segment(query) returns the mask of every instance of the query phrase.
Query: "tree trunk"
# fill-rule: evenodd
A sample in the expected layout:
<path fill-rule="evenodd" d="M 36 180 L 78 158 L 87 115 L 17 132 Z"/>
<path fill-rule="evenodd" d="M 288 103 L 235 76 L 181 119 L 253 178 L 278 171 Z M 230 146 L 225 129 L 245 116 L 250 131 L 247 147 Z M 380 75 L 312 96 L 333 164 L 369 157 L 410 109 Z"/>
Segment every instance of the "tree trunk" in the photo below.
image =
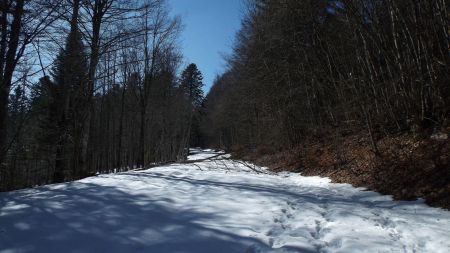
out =
<path fill-rule="evenodd" d="M 94 119 L 93 121 L 95 111 L 93 102 L 94 92 L 95 78 L 97 66 L 99 61 L 100 52 L 100 33 L 103 15 L 104 15 L 104 8 L 107 1 L 96 0 L 94 6 L 94 14 L 92 18 L 92 25 L 93 29 L 91 45 L 90 62 L 88 73 L 87 84 L 87 94 L 86 107 L 83 131 L 82 137 L 81 160 L 81 168 L 80 172 L 82 176 L 86 175 L 89 171 L 89 162 L 88 157 L 91 128 L 93 127 Z"/>
<path fill-rule="evenodd" d="M 7 117 L 9 97 L 13 73 L 17 64 L 16 53 L 18 48 L 22 25 L 22 19 L 24 4 L 24 0 L 17 0 L 13 16 L 9 41 L 7 45 L 6 37 L 2 33 L 1 49 L 5 55 L 5 61 L 3 62 L 4 55 L 0 55 L 1 61 L 1 70 L 4 70 L 0 79 L 0 113 L 0 166 L 4 160 L 7 150 Z M 5 18 L 5 10 L 3 10 L 2 23 L 4 29 L 7 25 L 7 21 Z"/>

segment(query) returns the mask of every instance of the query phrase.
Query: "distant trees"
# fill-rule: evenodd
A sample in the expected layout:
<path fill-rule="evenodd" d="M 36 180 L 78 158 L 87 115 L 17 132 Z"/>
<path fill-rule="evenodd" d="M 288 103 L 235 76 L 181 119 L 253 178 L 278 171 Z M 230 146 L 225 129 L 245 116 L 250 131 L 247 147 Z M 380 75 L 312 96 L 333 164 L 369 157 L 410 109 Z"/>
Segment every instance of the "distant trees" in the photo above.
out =
<path fill-rule="evenodd" d="M 187 115 L 188 128 L 187 129 L 185 144 L 187 148 L 191 146 L 198 146 L 202 144 L 200 129 L 200 116 L 202 104 L 204 99 L 203 86 L 204 86 L 202 73 L 199 71 L 196 65 L 192 63 L 188 65 L 181 75 L 179 83 L 179 90 L 181 93 L 186 103 L 187 101 L 186 107 L 188 108 Z"/>
<path fill-rule="evenodd" d="M 35 185 L 79 179 L 97 172 L 110 172 L 148 166 L 154 163 L 174 161 L 185 158 L 192 133 L 193 119 L 197 117 L 203 97 L 201 72 L 195 67 L 191 69 L 189 80 L 176 76 L 182 57 L 178 51 L 178 39 L 181 28 L 181 19 L 169 15 L 166 1 L 156 0 L 137 1 L 127 0 L 84 0 L 55 1 L 49 0 L 27 1 L 2 1 L 1 45 L 2 77 L 0 84 L 4 115 L 0 118 L 2 139 L 0 144 L 3 160 L 0 167 L 0 190 L 9 190 Z M 14 62 L 7 56 L 14 56 Z M 31 11 L 32 7 L 41 12 Z M 14 40 L 19 40 L 16 47 Z"/>
<path fill-rule="evenodd" d="M 201 72 L 200 72 L 195 64 L 191 63 L 186 68 L 181 75 L 179 88 L 180 90 L 188 100 L 191 105 L 195 108 L 199 108 L 200 107 L 204 97 L 203 88 L 204 84 L 203 83 L 203 77 Z"/>
<path fill-rule="evenodd" d="M 300 145 L 304 138 L 324 136 L 331 133 L 366 132 L 372 144 L 373 151 L 377 152 L 376 140 L 381 136 L 393 132 L 413 130 L 419 128 L 439 128 L 448 120 L 450 111 L 449 94 L 450 68 L 448 3 L 442 0 L 420 1 L 405 0 L 361 1 L 348 0 L 342 1 L 276 1 L 250 1 L 249 10 L 237 37 L 234 52 L 228 61 L 230 66 L 228 72 L 219 77 L 207 97 L 207 107 L 206 132 L 211 144 L 230 148 L 235 145 L 249 147 L 264 144 L 276 147 Z"/>

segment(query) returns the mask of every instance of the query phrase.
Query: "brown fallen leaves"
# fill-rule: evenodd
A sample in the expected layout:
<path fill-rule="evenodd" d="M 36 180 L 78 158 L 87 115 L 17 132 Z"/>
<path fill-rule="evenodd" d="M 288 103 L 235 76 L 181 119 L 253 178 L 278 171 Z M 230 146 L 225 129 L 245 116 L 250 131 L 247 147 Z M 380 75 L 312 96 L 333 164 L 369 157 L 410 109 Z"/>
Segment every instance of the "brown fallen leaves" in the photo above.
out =
<path fill-rule="evenodd" d="M 233 154 L 240 159 L 251 161 L 259 165 L 268 167 L 275 171 L 285 171 L 300 172 L 306 176 L 324 176 L 329 177 L 336 183 L 349 183 L 358 187 L 364 187 L 385 194 L 393 195 L 396 199 L 407 200 L 413 200 L 419 198 L 424 198 L 431 205 L 450 209 L 450 139 L 423 137 L 409 133 L 381 138 L 378 142 L 379 156 L 373 153 L 365 134 L 356 134 L 344 136 L 331 136 L 317 140 L 306 140 L 302 146 L 287 150 L 275 150 L 263 145 L 252 151 L 242 149 Z"/>

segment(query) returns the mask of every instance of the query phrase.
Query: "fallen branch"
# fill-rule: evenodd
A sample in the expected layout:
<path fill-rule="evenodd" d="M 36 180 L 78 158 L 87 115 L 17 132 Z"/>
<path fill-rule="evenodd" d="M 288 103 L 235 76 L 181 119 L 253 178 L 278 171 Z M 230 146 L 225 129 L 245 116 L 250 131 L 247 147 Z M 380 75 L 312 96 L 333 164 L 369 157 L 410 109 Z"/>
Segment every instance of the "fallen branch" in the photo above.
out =
<path fill-rule="evenodd" d="M 202 159 L 193 160 L 189 160 L 178 162 L 176 163 L 187 164 L 201 162 L 212 160 L 221 160 L 219 159 L 213 159 L 219 157 L 225 154 L 217 154 L 219 155 L 214 155 L 214 156 Z"/>
<path fill-rule="evenodd" d="M 225 154 L 217 154 L 219 155 L 214 155 L 214 156 L 202 159 L 193 160 L 177 161 L 170 161 L 154 164 L 147 166 L 144 168 L 135 169 L 134 171 L 141 171 L 146 170 L 157 167 L 175 164 L 193 164 L 201 162 L 209 161 L 222 160 L 220 159 L 215 159 Z"/>
<path fill-rule="evenodd" d="M 262 168 L 256 165 L 254 163 L 252 167 L 249 163 L 243 161 L 235 160 L 227 158 L 224 158 L 224 160 L 229 160 L 235 163 L 238 163 L 245 166 L 246 167 L 250 169 L 258 174 L 267 174 L 272 175 L 273 173 L 260 169 L 261 170 L 257 170 L 256 167 L 260 168 Z"/>
<path fill-rule="evenodd" d="M 192 160 L 178 161 L 173 161 L 156 164 L 150 166 L 145 168 L 139 169 L 134 170 L 136 171 L 140 171 L 162 166 L 174 164 L 191 164 L 197 167 L 202 171 L 203 171 L 200 166 L 195 163 L 205 162 L 212 161 L 210 162 L 215 162 L 217 166 L 219 166 L 217 163 L 219 160 L 225 168 L 229 171 L 230 169 L 223 160 L 231 161 L 233 164 L 236 163 L 240 164 L 259 174 L 274 174 L 272 173 L 267 171 L 261 170 L 256 169 L 257 166 L 253 164 L 253 167 L 252 165 L 248 163 L 243 161 L 235 160 L 225 157 L 220 157 L 224 155 L 222 152 L 222 154 L 218 154 L 207 158 L 201 159 Z M 260 167 L 258 166 L 258 168 L 262 168 Z"/>

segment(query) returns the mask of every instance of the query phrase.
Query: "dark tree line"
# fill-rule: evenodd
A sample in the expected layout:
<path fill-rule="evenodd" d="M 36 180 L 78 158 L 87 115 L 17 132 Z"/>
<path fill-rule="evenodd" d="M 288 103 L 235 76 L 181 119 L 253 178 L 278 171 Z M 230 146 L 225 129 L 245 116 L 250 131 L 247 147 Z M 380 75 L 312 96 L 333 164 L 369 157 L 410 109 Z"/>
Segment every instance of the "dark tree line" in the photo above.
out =
<path fill-rule="evenodd" d="M 242 23 L 242 27 L 237 36 L 233 55 L 228 58 L 229 67 L 226 73 L 218 77 L 206 100 L 207 115 L 203 122 L 203 129 L 211 145 L 229 148 L 234 146 L 253 147 L 260 145 L 272 145 L 276 147 L 289 147 L 300 145 L 305 138 L 329 136 L 335 134 L 366 133 L 374 151 L 377 152 L 377 139 L 392 133 L 406 131 L 438 131 L 440 127 L 449 124 L 450 100 L 449 2 L 445 0 L 416 1 L 405 0 L 255 0 L 249 3 L 248 12 Z"/>
<path fill-rule="evenodd" d="M 178 38 L 181 26 L 179 18 L 169 16 L 167 2 L 160 0 L 135 1 L 129 0 L 71 0 L 61 1 L 43 0 L 31 1 L 10 0 L 1 2 L 0 45 L 1 76 L 0 85 L 0 190 L 8 190 L 49 183 L 79 179 L 99 172 L 104 173 L 148 166 L 152 164 L 185 159 L 193 134 L 198 132 L 196 123 L 203 98 L 201 73 L 194 64 L 189 65 L 179 78 L 177 73 L 182 61 L 178 48 Z"/>

